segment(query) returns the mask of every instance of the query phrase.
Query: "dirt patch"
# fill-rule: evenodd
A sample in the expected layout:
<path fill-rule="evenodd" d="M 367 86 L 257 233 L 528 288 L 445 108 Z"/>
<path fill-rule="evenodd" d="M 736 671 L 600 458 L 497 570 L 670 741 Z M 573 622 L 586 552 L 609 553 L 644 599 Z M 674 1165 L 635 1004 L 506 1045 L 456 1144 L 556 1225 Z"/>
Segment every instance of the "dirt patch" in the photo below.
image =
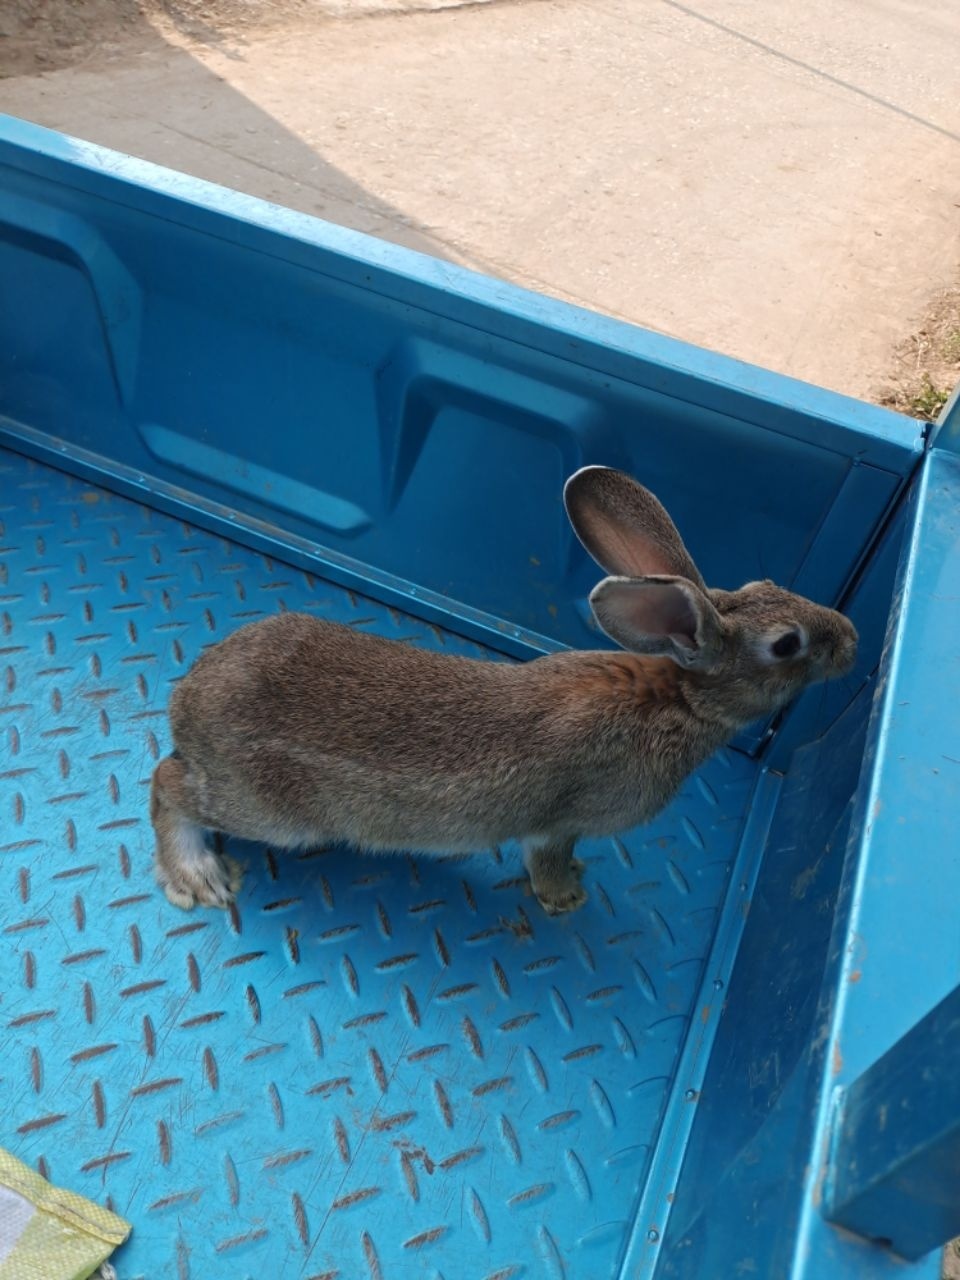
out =
<path fill-rule="evenodd" d="M 188 39 L 218 45 L 225 35 L 236 35 L 252 25 L 261 27 L 302 15 L 311 7 L 308 0 L 181 0 L 5 0 L 0 9 L 0 77 L 29 76 L 77 65 L 98 65 L 120 53 L 130 53 L 154 45 L 165 31 L 176 31 Z"/>
<path fill-rule="evenodd" d="M 931 421 L 936 419 L 960 379 L 960 283 L 935 295 L 927 314 L 917 328 L 895 350 L 890 384 L 882 388 L 878 398 L 881 404 L 916 418 Z"/>
<path fill-rule="evenodd" d="M 145 50 L 169 35 L 212 47 L 243 39 L 244 33 L 309 23 L 453 8 L 498 2 L 494 0 L 0 0 L 0 78 L 35 75 L 78 65 L 96 67 L 117 56 Z"/>

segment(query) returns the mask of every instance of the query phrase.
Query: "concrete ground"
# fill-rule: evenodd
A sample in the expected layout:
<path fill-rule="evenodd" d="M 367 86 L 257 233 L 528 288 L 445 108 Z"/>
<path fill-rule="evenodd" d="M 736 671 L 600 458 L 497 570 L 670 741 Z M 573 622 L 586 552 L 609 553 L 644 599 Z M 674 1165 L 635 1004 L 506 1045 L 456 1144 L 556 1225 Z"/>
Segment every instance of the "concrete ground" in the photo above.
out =
<path fill-rule="evenodd" d="M 954 283 L 960 263 L 960 7 L 933 0 L 812 0 L 791 6 L 736 0 L 146 0 L 6 0 L 0 23 L 0 109 L 448 258 L 649 327 L 859 396 L 878 397 L 889 378 L 893 352 L 922 322 L 931 299 Z"/>

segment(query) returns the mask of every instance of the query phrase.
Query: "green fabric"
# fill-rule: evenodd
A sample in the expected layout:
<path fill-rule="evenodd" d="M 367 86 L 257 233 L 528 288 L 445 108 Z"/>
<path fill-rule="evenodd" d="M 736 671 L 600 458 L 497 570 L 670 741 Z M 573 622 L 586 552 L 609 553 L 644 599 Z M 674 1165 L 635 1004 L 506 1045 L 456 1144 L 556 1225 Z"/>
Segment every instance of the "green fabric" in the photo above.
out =
<path fill-rule="evenodd" d="M 53 1187 L 38 1174 L 4 1150 L 0 1148 L 0 1184 L 30 1203 L 35 1210 L 11 1252 L 0 1264 L 0 1280 L 87 1280 L 129 1235 L 130 1225 L 113 1213 L 72 1192 Z"/>

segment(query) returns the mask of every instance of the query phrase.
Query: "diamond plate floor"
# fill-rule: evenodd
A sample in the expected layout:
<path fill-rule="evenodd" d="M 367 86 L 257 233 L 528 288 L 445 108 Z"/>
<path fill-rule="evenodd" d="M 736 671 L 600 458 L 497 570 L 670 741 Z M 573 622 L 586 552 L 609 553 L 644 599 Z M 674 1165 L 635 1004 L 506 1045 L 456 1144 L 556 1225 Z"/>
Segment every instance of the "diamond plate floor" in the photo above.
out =
<path fill-rule="evenodd" d="M 165 708 L 171 685 L 202 649 L 244 622 L 281 608 L 303 609 L 430 647 L 478 653 L 476 646 L 14 454 L 0 453 L 0 903 L 2 1143 L 61 1184 L 106 1202 L 135 1223 L 132 1238 L 115 1259 L 122 1280 L 332 1280 L 584 1278 L 616 1275 L 727 882 L 756 766 L 724 752 L 687 786 L 680 801 L 649 828 L 583 848 L 591 902 L 575 916 L 549 921 L 526 893 L 517 851 L 469 858 L 363 860 L 340 849 L 295 859 L 248 846 L 249 873 L 234 912 L 176 912 L 153 885 L 146 787 L 153 764 L 166 748 Z"/>

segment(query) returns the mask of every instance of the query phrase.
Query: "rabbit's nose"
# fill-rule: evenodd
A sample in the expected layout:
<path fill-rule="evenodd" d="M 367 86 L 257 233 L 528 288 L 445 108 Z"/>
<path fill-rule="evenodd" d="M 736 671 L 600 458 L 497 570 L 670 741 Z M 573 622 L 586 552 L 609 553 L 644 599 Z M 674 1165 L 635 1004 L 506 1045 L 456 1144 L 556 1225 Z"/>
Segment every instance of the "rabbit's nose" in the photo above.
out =
<path fill-rule="evenodd" d="M 855 632 L 844 637 L 833 647 L 833 660 L 837 668 L 845 674 L 851 670 L 855 664 L 857 653 L 857 637 Z"/>

